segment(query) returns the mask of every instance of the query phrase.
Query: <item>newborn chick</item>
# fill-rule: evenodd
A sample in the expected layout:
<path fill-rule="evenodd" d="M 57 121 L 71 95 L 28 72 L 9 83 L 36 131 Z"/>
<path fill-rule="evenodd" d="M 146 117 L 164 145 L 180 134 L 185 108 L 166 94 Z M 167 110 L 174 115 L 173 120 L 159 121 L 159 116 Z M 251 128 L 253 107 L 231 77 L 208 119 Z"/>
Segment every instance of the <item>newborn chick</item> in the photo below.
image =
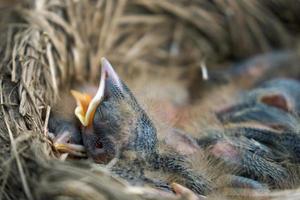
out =
<path fill-rule="evenodd" d="M 108 164 L 113 172 L 133 184 L 149 184 L 162 189 L 170 190 L 170 184 L 167 180 L 163 180 L 156 178 L 151 178 L 150 171 L 155 172 L 159 171 L 170 176 L 176 177 L 179 182 L 199 194 L 205 194 L 211 189 L 208 181 L 201 175 L 195 172 L 189 168 L 187 160 L 182 156 L 172 153 L 161 153 L 158 148 L 157 130 L 152 122 L 145 112 L 138 103 L 129 89 L 120 79 L 110 64 L 106 59 L 102 59 L 102 70 L 99 88 L 96 94 L 93 98 L 83 98 L 84 95 L 77 92 L 72 92 L 77 101 L 77 106 L 75 110 L 75 114 L 82 124 L 81 130 L 83 143 L 86 149 L 88 156 L 92 158 L 95 162 L 103 164 Z M 117 159 L 116 163 L 112 164 L 110 162 Z"/>
<path fill-rule="evenodd" d="M 299 117 L 298 119 L 299 107 L 298 103 L 300 91 L 300 82 L 288 79 L 276 79 L 267 82 L 245 94 L 239 103 L 217 113 L 218 118 L 225 126 L 224 134 L 212 137 L 210 136 L 198 139 L 198 144 L 205 149 L 214 157 L 223 161 L 227 166 L 237 168 L 236 175 L 247 177 L 269 185 L 270 188 L 286 188 L 295 187 L 299 182 L 299 134 Z"/>
<path fill-rule="evenodd" d="M 49 119 L 48 128 L 50 138 L 52 139 L 54 148 L 58 151 L 62 153 L 67 153 L 71 155 L 71 156 L 82 157 L 86 157 L 85 148 L 84 148 L 82 140 L 80 131 L 76 125 L 72 122 L 55 115 L 51 114 Z"/>
<path fill-rule="evenodd" d="M 279 130 L 286 130 L 295 131 L 299 130 L 298 116 L 300 112 L 300 106 L 299 102 L 300 94 L 300 84 L 298 81 L 289 79 L 273 79 L 275 80 L 268 81 L 264 83 L 258 87 L 244 94 L 239 103 L 229 107 L 217 112 L 217 116 L 220 121 L 224 124 L 228 124 L 255 123 L 255 124 Z"/>
<path fill-rule="evenodd" d="M 72 94 L 68 91 L 62 91 L 59 99 L 57 104 L 52 107 L 51 112 L 49 119 L 48 126 L 48 135 L 52 141 L 54 149 L 60 153 L 68 153 L 69 156 L 74 157 L 86 157 L 86 153 L 85 148 L 83 144 L 80 127 L 81 126 L 74 114 L 74 107 L 76 107 L 76 103 Z M 97 87 L 90 84 L 82 84 L 75 87 L 81 91 L 86 91 L 89 95 L 82 95 L 77 98 L 81 98 L 82 103 L 91 101 L 91 95 L 96 93 Z M 82 105 L 86 107 L 88 105 Z"/>
<path fill-rule="evenodd" d="M 150 119 L 149 119 L 144 110 L 140 107 L 135 98 L 127 87 L 119 78 L 108 61 L 106 59 L 102 59 L 102 71 L 100 83 L 98 90 L 94 98 L 81 98 L 83 95 L 77 92 L 73 91 L 72 92 L 78 103 L 75 113 L 82 124 L 81 128 L 83 143 L 87 150 L 88 155 L 98 163 L 107 163 L 122 151 L 127 150 L 132 150 L 136 152 L 139 157 L 146 158 L 151 157 L 156 150 L 157 139 L 156 134 L 156 130 Z"/>

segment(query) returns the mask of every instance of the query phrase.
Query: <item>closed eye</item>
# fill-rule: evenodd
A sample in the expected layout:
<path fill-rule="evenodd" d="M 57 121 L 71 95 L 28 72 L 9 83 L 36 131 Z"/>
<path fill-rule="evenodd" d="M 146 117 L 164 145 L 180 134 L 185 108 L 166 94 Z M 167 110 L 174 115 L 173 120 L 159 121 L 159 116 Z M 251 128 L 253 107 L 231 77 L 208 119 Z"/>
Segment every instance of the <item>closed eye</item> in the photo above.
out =
<path fill-rule="evenodd" d="M 100 149 L 104 148 L 103 147 L 103 143 L 99 140 L 101 139 L 97 139 L 95 144 L 95 148 Z"/>

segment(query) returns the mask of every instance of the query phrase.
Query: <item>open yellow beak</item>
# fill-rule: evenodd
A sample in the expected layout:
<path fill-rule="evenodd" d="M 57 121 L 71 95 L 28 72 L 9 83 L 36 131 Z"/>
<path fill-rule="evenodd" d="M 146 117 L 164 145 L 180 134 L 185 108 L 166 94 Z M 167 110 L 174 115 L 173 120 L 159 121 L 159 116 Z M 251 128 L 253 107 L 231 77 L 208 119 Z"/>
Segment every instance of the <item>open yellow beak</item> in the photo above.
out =
<path fill-rule="evenodd" d="M 101 74 L 99 86 L 95 96 L 92 98 L 90 95 L 72 90 L 71 92 L 77 103 L 77 107 L 75 109 L 75 114 L 78 119 L 79 119 L 83 126 L 87 126 L 91 125 L 93 120 L 96 109 L 102 100 L 104 96 L 105 84 L 105 80 L 109 75 L 115 82 L 115 83 L 121 87 L 121 83 L 118 77 L 110 63 L 109 63 L 107 59 L 103 58 L 101 60 L 102 69 L 101 67 Z"/>
<path fill-rule="evenodd" d="M 86 117 L 86 114 L 90 103 L 92 99 L 92 98 L 89 94 L 83 93 L 73 90 L 71 90 L 71 94 L 72 94 L 76 101 L 77 106 L 75 109 L 75 114 L 76 116 L 84 126 L 89 126 L 87 125 L 91 124 L 91 119 L 93 118 L 95 110 L 90 114 L 89 118 Z"/>

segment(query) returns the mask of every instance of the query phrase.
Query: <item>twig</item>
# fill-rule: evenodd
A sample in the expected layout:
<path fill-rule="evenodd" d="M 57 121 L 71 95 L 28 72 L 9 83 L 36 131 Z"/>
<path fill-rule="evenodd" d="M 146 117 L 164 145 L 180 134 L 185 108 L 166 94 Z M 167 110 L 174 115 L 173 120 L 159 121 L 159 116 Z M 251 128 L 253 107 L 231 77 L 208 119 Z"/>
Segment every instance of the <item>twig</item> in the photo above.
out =
<path fill-rule="evenodd" d="M 52 107 L 48 106 L 47 105 L 46 116 L 44 124 L 44 133 L 43 131 L 45 138 L 47 135 L 48 127 L 47 129 L 49 120 L 51 108 Z"/>

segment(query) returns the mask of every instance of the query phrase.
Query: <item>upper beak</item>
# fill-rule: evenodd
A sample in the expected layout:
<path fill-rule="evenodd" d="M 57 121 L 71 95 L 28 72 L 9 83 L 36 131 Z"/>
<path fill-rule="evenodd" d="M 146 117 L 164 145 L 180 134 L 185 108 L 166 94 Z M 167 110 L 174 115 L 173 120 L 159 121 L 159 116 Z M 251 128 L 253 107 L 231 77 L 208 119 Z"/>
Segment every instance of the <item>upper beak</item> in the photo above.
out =
<path fill-rule="evenodd" d="M 120 86 L 122 85 L 120 80 L 118 76 L 114 70 L 112 66 L 107 59 L 103 58 L 101 60 L 101 65 L 102 65 L 100 81 L 98 89 L 94 97 L 92 99 L 89 95 L 78 92 L 73 90 L 71 92 L 77 102 L 77 106 L 75 109 L 75 114 L 76 116 L 80 121 L 83 126 L 87 126 L 91 125 L 97 106 L 100 104 L 104 97 L 105 93 L 105 86 L 106 82 L 105 81 L 108 77 L 112 79 L 115 85 L 116 84 L 119 88 L 123 88 Z"/>

